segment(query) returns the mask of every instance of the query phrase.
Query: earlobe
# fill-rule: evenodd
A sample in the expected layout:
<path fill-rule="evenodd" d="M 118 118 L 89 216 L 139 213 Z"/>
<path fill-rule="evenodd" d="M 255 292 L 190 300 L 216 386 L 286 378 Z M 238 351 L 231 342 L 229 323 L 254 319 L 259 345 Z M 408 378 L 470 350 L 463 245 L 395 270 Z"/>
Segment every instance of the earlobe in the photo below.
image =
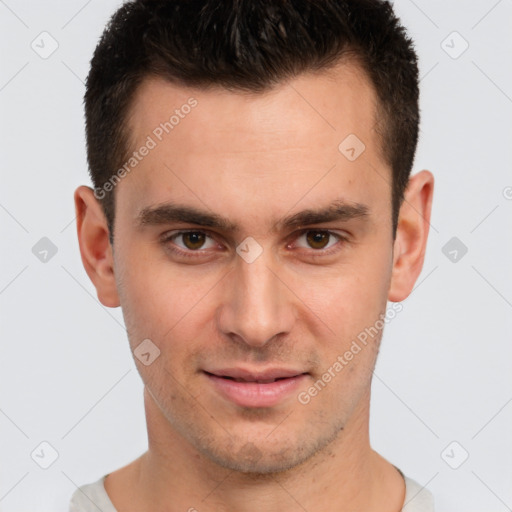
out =
<path fill-rule="evenodd" d="M 99 301 L 106 307 L 116 307 L 120 305 L 114 273 L 114 265 L 112 247 L 109 241 L 109 232 L 105 216 L 101 205 L 94 195 L 93 190 L 89 187 L 81 186 L 76 189 L 74 196 L 77 225 L 77 232 L 81 256 L 84 267 L 96 290 Z"/>
<path fill-rule="evenodd" d="M 399 215 L 396 237 L 394 244 L 393 267 L 388 299 L 393 302 L 400 302 L 409 296 L 422 269 L 423 265 L 429 231 L 434 184 L 434 177 L 429 171 L 423 170 L 410 178 Z"/>

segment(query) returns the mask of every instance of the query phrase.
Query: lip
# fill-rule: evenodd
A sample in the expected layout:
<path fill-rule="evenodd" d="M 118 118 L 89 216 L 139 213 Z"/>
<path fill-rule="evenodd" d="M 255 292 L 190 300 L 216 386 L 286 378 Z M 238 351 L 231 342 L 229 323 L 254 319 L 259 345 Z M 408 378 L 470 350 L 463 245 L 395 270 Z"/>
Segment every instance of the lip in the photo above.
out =
<path fill-rule="evenodd" d="M 215 390 L 225 398 L 241 407 L 271 407 L 278 404 L 295 391 L 307 377 L 307 373 L 296 370 L 278 368 L 268 369 L 264 371 L 253 371 L 240 368 L 227 368 L 203 372 Z"/>

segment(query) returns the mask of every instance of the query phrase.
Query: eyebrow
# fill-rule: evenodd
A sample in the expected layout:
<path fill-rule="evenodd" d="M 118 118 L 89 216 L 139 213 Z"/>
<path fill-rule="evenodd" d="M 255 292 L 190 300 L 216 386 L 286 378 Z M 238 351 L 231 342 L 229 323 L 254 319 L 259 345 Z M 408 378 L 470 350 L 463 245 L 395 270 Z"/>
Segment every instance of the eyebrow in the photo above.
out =
<path fill-rule="evenodd" d="M 166 224 L 177 222 L 198 225 L 204 227 L 213 228 L 227 232 L 239 232 L 242 228 L 225 217 L 194 207 L 168 202 L 143 208 L 136 218 L 137 224 L 141 227 Z M 337 200 L 324 207 L 316 209 L 306 209 L 283 218 L 274 223 L 272 231 L 276 232 L 287 229 L 295 229 L 301 226 L 318 224 L 336 221 L 347 221 L 359 218 L 365 219 L 369 217 L 369 209 L 366 205 L 359 203 L 347 203 L 342 200 Z"/>

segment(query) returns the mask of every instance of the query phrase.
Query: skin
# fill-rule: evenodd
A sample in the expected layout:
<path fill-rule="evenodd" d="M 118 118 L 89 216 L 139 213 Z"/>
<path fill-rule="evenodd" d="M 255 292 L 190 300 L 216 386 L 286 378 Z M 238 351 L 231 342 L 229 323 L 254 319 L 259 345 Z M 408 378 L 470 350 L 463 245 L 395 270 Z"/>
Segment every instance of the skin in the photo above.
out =
<path fill-rule="evenodd" d="M 397 235 L 393 241 L 391 210 L 391 170 L 381 154 L 378 134 L 374 131 L 376 95 L 365 75 L 354 65 L 346 63 L 318 74 L 303 74 L 264 94 L 245 94 L 216 89 L 205 91 L 171 84 L 158 79 L 146 80 L 137 92 L 128 124 L 136 150 L 149 134 L 192 96 L 199 104 L 117 185 L 113 248 L 109 243 L 106 219 L 90 187 L 80 186 L 75 193 L 78 235 L 83 263 L 103 305 L 122 308 L 132 351 L 147 337 L 160 349 L 160 356 L 147 366 L 134 358 L 143 381 L 149 448 L 139 459 L 107 476 L 104 487 L 119 511 L 154 510 L 242 511 L 400 511 L 404 501 L 405 483 L 395 468 L 371 448 L 368 434 L 370 387 L 382 330 L 305 406 L 297 398 L 298 391 L 306 391 L 348 350 L 358 334 L 374 324 L 386 310 L 387 301 L 398 302 L 408 297 L 422 268 L 428 234 L 434 179 L 426 169 L 411 177 L 400 213 Z M 219 394 L 201 370 L 222 367 L 266 368 L 285 367 L 308 373 L 299 389 L 273 407 L 241 408 Z M 239 226 L 237 231 L 224 231 L 176 221 L 140 226 L 137 219 L 142 209 L 174 201 L 221 215 Z M 325 206 L 335 200 L 367 206 L 367 216 L 272 231 L 278 220 L 305 209 Z M 340 153 L 337 145 L 351 132 L 364 142 L 366 149 L 353 163 Z M 250 264 L 237 254 L 236 247 L 250 235 L 264 251 Z M 182 236 L 162 243 L 161 236 L 182 229 L 207 231 L 203 247 Z M 345 241 L 331 235 L 325 243 L 312 243 L 304 229 L 341 234 Z M 198 254 L 195 258 L 178 257 L 171 247 Z"/>

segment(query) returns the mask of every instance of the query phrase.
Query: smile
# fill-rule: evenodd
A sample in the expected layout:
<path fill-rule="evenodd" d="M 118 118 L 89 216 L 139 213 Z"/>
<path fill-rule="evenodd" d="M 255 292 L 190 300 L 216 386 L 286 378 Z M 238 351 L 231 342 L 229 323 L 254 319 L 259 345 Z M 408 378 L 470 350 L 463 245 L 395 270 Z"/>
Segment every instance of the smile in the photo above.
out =
<path fill-rule="evenodd" d="M 284 370 L 277 369 L 259 373 L 246 371 L 238 369 L 229 369 L 227 370 L 205 371 L 204 373 L 214 391 L 227 400 L 239 406 L 252 408 L 271 407 L 279 404 L 295 392 L 309 374 L 298 371 Z"/>

